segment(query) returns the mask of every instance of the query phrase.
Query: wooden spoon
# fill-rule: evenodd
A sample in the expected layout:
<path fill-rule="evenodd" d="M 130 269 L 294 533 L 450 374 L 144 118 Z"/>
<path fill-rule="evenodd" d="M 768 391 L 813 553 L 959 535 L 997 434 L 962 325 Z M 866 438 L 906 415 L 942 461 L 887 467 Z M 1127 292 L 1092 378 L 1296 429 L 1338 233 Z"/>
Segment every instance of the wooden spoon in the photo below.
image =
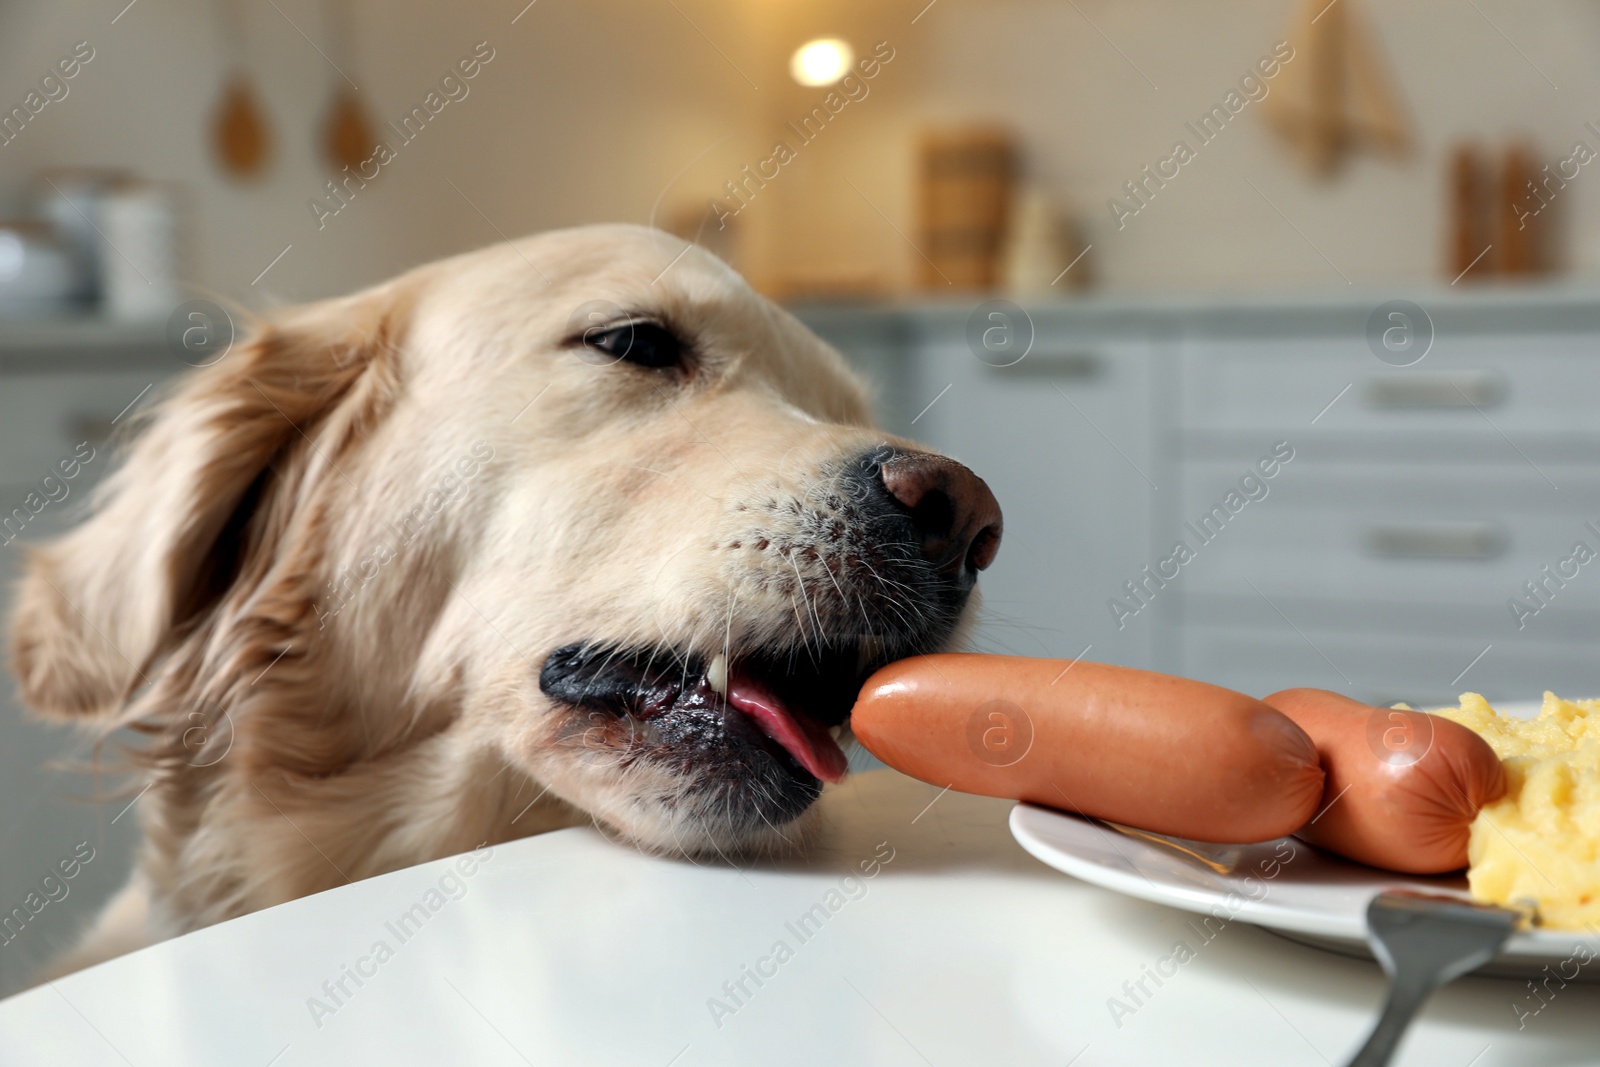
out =
<path fill-rule="evenodd" d="M 353 85 L 346 79 L 337 84 L 324 127 L 324 147 L 328 158 L 335 167 L 356 169 L 374 153 L 376 145 L 372 122 Z M 325 0 L 324 10 L 330 52 L 334 54 L 343 79 L 343 70 L 351 65 L 348 8 L 339 0 Z"/>
<path fill-rule="evenodd" d="M 324 132 L 324 146 L 328 157 L 335 167 L 357 169 L 374 153 L 376 142 L 366 111 L 352 90 L 343 87 L 338 89 L 330 108 Z"/>
<path fill-rule="evenodd" d="M 256 93 L 246 72 L 243 31 L 236 0 L 224 0 L 222 23 L 227 46 L 233 57 L 233 67 L 214 115 L 212 130 L 213 147 L 223 168 L 235 177 L 243 179 L 258 176 L 268 163 L 272 149 L 272 137 Z"/>
<path fill-rule="evenodd" d="M 219 103 L 213 127 L 214 147 L 224 168 L 238 178 L 255 177 L 264 169 L 272 148 L 271 138 L 255 94 L 242 69 L 231 76 Z"/>

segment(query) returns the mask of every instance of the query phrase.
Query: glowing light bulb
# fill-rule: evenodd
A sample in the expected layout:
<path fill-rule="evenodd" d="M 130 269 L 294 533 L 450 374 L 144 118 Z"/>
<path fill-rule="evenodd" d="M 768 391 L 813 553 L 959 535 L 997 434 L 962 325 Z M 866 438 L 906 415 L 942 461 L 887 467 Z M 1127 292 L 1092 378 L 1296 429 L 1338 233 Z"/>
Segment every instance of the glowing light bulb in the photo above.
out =
<path fill-rule="evenodd" d="M 800 47 L 793 55 L 790 62 L 790 73 L 799 84 L 807 86 L 827 86 L 839 81 L 848 71 L 854 59 L 853 52 L 848 43 L 838 38 L 824 38 L 810 41 Z"/>

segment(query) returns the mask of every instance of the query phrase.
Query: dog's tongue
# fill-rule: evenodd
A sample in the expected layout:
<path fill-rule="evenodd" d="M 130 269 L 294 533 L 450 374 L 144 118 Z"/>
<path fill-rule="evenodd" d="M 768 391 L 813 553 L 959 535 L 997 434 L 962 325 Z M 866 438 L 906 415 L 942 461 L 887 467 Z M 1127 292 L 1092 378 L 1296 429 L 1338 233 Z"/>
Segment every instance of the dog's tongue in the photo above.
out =
<path fill-rule="evenodd" d="M 791 712 L 769 688 L 736 666 L 729 673 L 727 699 L 729 704 L 751 717 L 763 732 L 790 753 L 796 761 L 819 780 L 836 783 L 845 777 L 847 757 L 824 725 L 801 713 Z"/>

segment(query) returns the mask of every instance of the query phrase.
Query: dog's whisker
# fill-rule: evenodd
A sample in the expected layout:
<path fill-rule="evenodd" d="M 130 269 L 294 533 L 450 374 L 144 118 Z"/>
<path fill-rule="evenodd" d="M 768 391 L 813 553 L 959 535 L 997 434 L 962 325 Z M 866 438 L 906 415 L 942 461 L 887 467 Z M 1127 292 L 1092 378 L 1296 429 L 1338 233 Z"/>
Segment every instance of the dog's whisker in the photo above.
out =
<path fill-rule="evenodd" d="M 805 579 L 801 574 L 799 566 L 792 551 L 788 555 L 789 561 L 795 573 L 798 591 L 807 609 L 808 616 L 815 622 L 815 631 L 819 636 L 825 631 L 820 617 L 816 613 L 807 593 Z"/>
<path fill-rule="evenodd" d="M 722 651 L 726 661 L 731 667 L 733 662 L 732 653 L 732 622 L 738 598 L 738 591 L 735 589 L 730 591 L 723 638 Z"/>

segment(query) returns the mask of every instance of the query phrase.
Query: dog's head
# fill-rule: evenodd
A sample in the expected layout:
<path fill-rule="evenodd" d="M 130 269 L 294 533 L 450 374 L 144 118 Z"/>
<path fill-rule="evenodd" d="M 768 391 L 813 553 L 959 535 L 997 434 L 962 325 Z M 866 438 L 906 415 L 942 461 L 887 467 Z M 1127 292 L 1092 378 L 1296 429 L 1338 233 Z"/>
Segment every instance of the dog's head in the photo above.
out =
<path fill-rule="evenodd" d="M 358 296 L 293 310 L 184 383 L 156 410 L 84 524 L 34 554 L 13 625 L 14 659 L 25 699 L 38 710 L 143 722 L 173 789 L 183 775 L 204 774 L 208 795 L 255 789 L 290 804 L 321 790 L 350 804 L 387 798 L 420 819 L 464 819 L 435 812 L 506 764 L 641 844 L 693 851 L 764 844 L 845 770 L 836 734 L 867 671 L 894 658 L 948 647 L 960 632 L 977 572 L 994 558 L 1001 513 L 983 481 L 957 463 L 871 429 L 864 391 L 838 355 L 711 256 L 655 231 L 614 225 L 553 233 L 432 264 Z M 230 750 L 212 763 L 193 758 L 194 722 L 216 731 L 226 723 Z M 409 832 L 351 814 L 351 835 Z"/>

